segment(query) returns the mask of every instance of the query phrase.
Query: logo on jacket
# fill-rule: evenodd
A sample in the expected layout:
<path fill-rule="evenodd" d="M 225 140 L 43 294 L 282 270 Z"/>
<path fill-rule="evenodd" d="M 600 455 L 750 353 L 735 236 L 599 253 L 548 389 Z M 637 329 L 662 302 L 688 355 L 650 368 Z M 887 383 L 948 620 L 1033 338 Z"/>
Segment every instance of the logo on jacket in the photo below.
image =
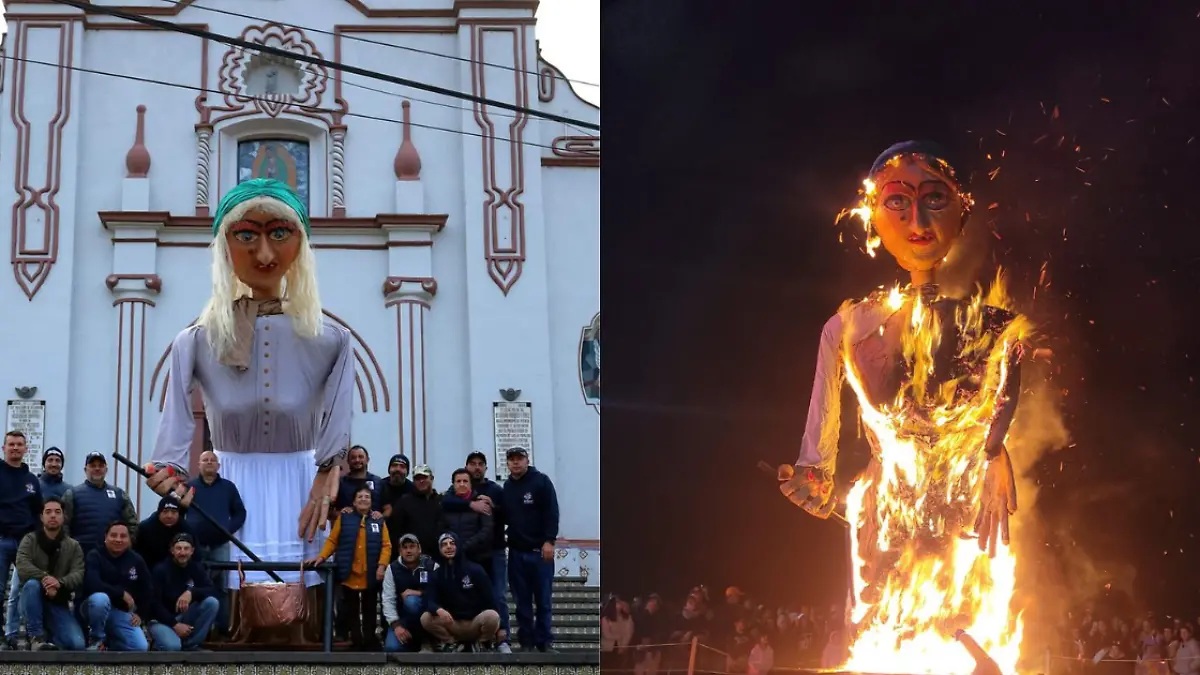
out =
<path fill-rule="evenodd" d="M 365 486 L 369 489 L 373 491 L 375 490 L 375 485 L 373 480 L 369 480 L 365 481 Z"/>
<path fill-rule="evenodd" d="M 374 533 L 379 533 L 380 531 L 380 527 L 378 523 L 372 523 L 370 524 L 371 532 Z"/>
<path fill-rule="evenodd" d="M 135 582 L 138 578 L 138 576 L 136 567 L 131 567 L 129 570 L 129 579 Z"/>
<path fill-rule="evenodd" d="M 194 587 L 195 583 L 192 579 L 188 579 L 186 583 L 186 587 L 190 589 Z"/>
<path fill-rule="evenodd" d="M 531 492 L 525 492 L 523 499 L 525 505 L 531 505 L 534 503 L 533 496 Z"/>
<path fill-rule="evenodd" d="M 27 483 L 26 485 L 26 489 L 27 493 L 31 494 L 35 493 L 35 487 L 33 483 Z"/>
<path fill-rule="evenodd" d="M 428 584 L 428 573 L 425 569 L 421 569 L 418 576 L 419 580 L 419 583 L 424 584 Z"/>
<path fill-rule="evenodd" d="M 473 588 L 473 584 L 469 575 L 467 575 L 462 578 L 462 589 L 469 589 Z"/>
<path fill-rule="evenodd" d="M 112 499 L 116 499 L 116 494 L 114 490 L 110 489 L 106 490 L 108 498 Z"/>

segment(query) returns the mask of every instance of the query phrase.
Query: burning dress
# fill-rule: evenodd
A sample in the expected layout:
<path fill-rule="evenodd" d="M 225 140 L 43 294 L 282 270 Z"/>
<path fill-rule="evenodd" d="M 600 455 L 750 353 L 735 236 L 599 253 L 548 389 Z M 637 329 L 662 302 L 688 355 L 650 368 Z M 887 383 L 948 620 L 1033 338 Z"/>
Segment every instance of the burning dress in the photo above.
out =
<path fill-rule="evenodd" d="M 854 211 L 866 222 L 869 253 L 882 244 L 911 276 L 911 285 L 876 292 L 861 301 L 847 303 L 826 323 L 821 337 L 816 374 L 800 456 L 795 467 L 781 467 L 781 489 L 788 498 L 817 517 L 828 517 L 837 506 L 833 483 L 839 439 L 841 389 L 847 383 L 858 398 L 861 423 L 872 449 L 872 458 L 844 500 L 850 531 L 852 594 L 848 620 L 849 669 L 865 672 L 971 673 L 976 661 L 955 641 L 955 631 L 966 630 L 1007 674 L 1015 671 L 1021 636 L 1020 620 L 1011 607 L 1016 560 L 1009 546 L 1008 516 L 1017 510 L 1015 484 L 1004 440 L 1019 400 L 1022 342 L 1030 328 L 1027 319 L 1013 312 L 999 275 L 991 288 L 966 299 L 943 297 L 936 282 L 937 271 L 965 227 L 972 203 L 942 151 L 931 144 L 910 142 L 891 147 L 877 160 L 865 185 L 863 205 Z"/>

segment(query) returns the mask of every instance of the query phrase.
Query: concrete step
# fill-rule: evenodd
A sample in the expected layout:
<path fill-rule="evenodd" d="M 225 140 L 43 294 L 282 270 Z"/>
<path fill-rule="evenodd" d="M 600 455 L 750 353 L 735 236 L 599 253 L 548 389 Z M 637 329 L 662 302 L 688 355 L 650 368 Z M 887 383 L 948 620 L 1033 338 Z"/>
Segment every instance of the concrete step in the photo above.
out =
<path fill-rule="evenodd" d="M 576 590 L 560 590 L 556 589 L 552 591 L 551 603 L 566 602 L 600 602 L 600 595 L 598 591 Z M 515 597 L 510 590 L 506 595 L 510 603 L 515 602 Z"/>
<path fill-rule="evenodd" d="M 600 613 L 601 603 L 593 601 L 567 600 L 552 600 L 552 608 L 554 613 L 562 612 L 567 613 L 597 615 Z M 510 598 L 508 602 L 511 611 L 515 610 L 516 606 L 515 600 Z"/>

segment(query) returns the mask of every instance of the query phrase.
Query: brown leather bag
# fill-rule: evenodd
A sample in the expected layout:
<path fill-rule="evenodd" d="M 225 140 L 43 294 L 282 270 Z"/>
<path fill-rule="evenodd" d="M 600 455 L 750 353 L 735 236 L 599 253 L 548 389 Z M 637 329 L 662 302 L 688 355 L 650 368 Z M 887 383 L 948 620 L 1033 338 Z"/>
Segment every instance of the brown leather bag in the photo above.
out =
<path fill-rule="evenodd" d="M 303 563 L 300 567 L 302 572 L 300 583 L 259 582 L 246 584 L 241 562 L 238 563 L 238 571 L 241 586 L 237 603 L 238 625 L 234 640 L 247 639 L 251 630 L 277 628 L 302 624 L 309 618 L 309 609 L 306 599 L 306 588 L 303 582 Z"/>

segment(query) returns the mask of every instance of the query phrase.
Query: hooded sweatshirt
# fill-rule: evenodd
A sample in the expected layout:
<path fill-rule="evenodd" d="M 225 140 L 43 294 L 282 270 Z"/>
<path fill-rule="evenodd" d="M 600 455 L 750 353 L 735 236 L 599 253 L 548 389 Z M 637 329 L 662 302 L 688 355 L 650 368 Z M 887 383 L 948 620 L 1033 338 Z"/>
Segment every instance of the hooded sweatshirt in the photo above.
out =
<path fill-rule="evenodd" d="M 134 600 L 137 614 L 146 620 L 152 618 L 152 590 L 151 573 L 141 556 L 130 549 L 118 556 L 112 556 L 105 546 L 101 546 L 88 553 L 85 561 L 84 594 L 104 593 L 109 597 L 113 608 L 134 613 L 135 608 L 127 607 L 123 596 L 127 591 Z"/>
<path fill-rule="evenodd" d="M 170 551 L 174 538 L 181 533 L 185 533 L 195 536 L 195 534 L 185 521 L 184 514 L 180 512 L 176 504 L 164 497 L 160 502 L 157 512 L 143 521 L 138 525 L 138 537 L 134 548 L 142 557 L 149 568 L 153 570 L 161 562 L 171 557 Z M 169 527 L 163 524 L 158 517 L 167 508 L 174 508 L 180 515 L 176 525 Z"/>
<path fill-rule="evenodd" d="M 446 559 L 438 549 L 437 558 L 439 565 L 433 572 L 427 589 L 423 594 L 426 611 L 435 614 L 440 607 L 446 609 L 455 620 L 472 620 L 482 612 L 490 609 L 495 610 L 491 581 L 481 566 L 465 558 L 463 547 L 459 544 L 453 560 Z M 449 532 L 441 536 L 450 536 L 458 545 L 459 539 L 454 533 Z"/>
<path fill-rule="evenodd" d="M 550 478 L 530 465 L 525 474 L 518 478 L 510 476 L 505 482 L 503 488 L 503 504 L 504 516 L 507 523 L 507 538 L 509 549 L 526 552 L 539 551 L 545 543 L 553 543 L 557 540 L 559 525 L 559 507 L 555 488 Z"/>

